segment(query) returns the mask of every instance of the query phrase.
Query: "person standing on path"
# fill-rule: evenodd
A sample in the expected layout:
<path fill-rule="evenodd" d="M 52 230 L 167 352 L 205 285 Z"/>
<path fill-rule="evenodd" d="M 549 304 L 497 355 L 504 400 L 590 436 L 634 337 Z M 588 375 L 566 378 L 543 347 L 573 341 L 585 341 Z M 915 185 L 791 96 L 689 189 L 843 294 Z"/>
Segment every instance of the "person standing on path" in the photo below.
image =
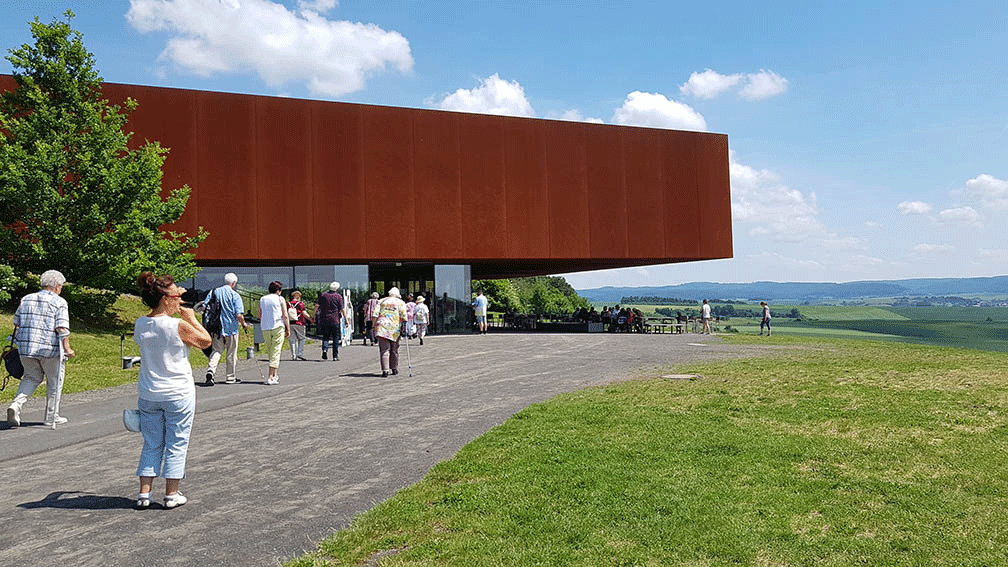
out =
<path fill-rule="evenodd" d="M 75 356 L 75 352 L 70 346 L 68 304 L 60 295 L 66 280 L 62 273 L 56 270 L 48 270 L 40 276 L 40 291 L 24 296 L 13 316 L 13 333 L 24 369 L 18 392 L 7 409 L 7 421 L 12 428 L 21 425 L 21 407 L 32 395 L 44 379 L 46 383 L 46 407 L 44 421 L 45 425 L 54 428 L 69 421 L 58 414 L 65 375 L 65 361 Z"/>
<path fill-rule="evenodd" d="M 416 306 L 412 293 L 407 293 L 406 304 L 407 313 L 406 332 L 406 336 L 409 338 L 415 338 L 414 313 Z"/>
<path fill-rule="evenodd" d="M 711 329 L 710 325 L 711 319 L 711 309 L 707 299 L 703 299 L 701 318 L 702 316 L 702 332 L 705 334 L 711 334 Z"/>
<path fill-rule="evenodd" d="M 212 342 L 212 352 L 209 358 L 205 379 L 205 386 L 213 386 L 215 382 L 214 377 L 222 354 L 226 356 L 226 383 L 232 384 L 237 382 L 236 372 L 237 362 L 238 335 L 239 329 L 247 329 L 248 325 L 244 318 L 244 306 L 242 298 L 235 290 L 238 279 L 237 275 L 233 273 L 227 273 L 224 277 L 224 285 L 211 291 L 220 303 L 221 335 L 211 334 Z"/>
<path fill-rule="evenodd" d="M 318 330 L 322 337 L 321 345 L 322 351 L 322 359 L 326 361 L 329 343 L 332 342 L 333 358 L 334 362 L 339 360 L 339 349 L 341 338 L 341 320 L 344 303 L 343 297 L 338 291 L 341 283 L 333 281 L 330 285 L 328 290 L 320 294 L 318 299 L 314 317 L 318 326 Z"/>
<path fill-rule="evenodd" d="M 305 304 L 301 299 L 302 295 L 300 291 L 295 290 L 291 294 L 291 298 L 288 309 L 288 314 L 296 314 L 296 318 L 290 319 L 290 335 L 289 339 L 291 350 L 292 360 L 305 360 L 304 355 L 304 348 L 306 340 L 306 321 L 312 321 L 308 315 Z M 290 309 L 294 310 L 292 313 Z"/>
<path fill-rule="evenodd" d="M 380 302 L 378 292 L 372 292 L 368 300 L 363 307 L 363 319 L 365 323 L 365 335 L 364 344 L 367 345 L 367 340 L 370 339 L 372 346 L 377 344 L 374 332 L 375 330 L 375 325 L 378 315 Z"/>
<path fill-rule="evenodd" d="M 771 316 L 769 307 L 767 303 L 764 301 L 760 303 L 763 309 L 763 317 L 761 321 L 760 336 L 764 335 L 763 334 L 763 329 L 765 325 L 767 332 L 767 336 L 771 336 L 771 331 L 770 324 Z"/>
<path fill-rule="evenodd" d="M 134 329 L 134 340 L 140 348 L 141 360 L 137 384 L 140 427 L 144 442 L 136 472 L 140 486 L 136 502 L 136 508 L 149 508 L 153 479 L 162 475 L 165 479 L 164 507 L 169 509 L 185 504 L 188 500 L 179 490 L 179 481 L 184 478 L 188 446 L 195 411 L 196 397 L 192 368 L 189 361 L 189 347 L 205 348 L 212 343 L 211 337 L 197 319 L 192 309 L 181 306 L 181 297 L 185 289 L 177 286 L 171 276 L 157 276 L 145 271 L 138 277 L 138 285 L 143 302 L 152 309 L 150 313 L 137 319 Z M 173 317 L 178 312 L 181 318 Z"/>
<path fill-rule="evenodd" d="M 475 317 L 478 324 L 480 334 L 486 334 L 487 326 L 487 318 L 488 300 L 484 295 L 482 291 L 479 291 L 478 294 L 473 303 L 475 313 Z"/>
<path fill-rule="evenodd" d="M 394 375 L 398 375 L 398 358 L 399 340 L 403 326 L 407 318 L 406 306 L 402 300 L 398 288 L 394 287 L 389 290 L 388 296 L 379 303 L 379 314 L 375 328 L 375 333 L 378 338 L 379 343 L 380 361 L 383 377 L 387 377 L 390 371 Z"/>
<path fill-rule="evenodd" d="M 424 344 L 423 340 L 426 334 L 429 318 L 429 309 L 425 303 L 425 297 L 419 294 L 416 299 L 416 306 L 414 312 L 414 322 L 416 329 L 416 335 L 419 339 L 419 344 L 422 345 Z"/>
<path fill-rule="evenodd" d="M 287 312 L 288 305 L 285 299 L 281 296 L 282 284 L 278 281 L 272 281 L 268 287 L 269 293 L 260 298 L 257 314 L 261 322 L 261 327 L 269 359 L 269 376 L 266 381 L 267 385 L 278 385 L 278 371 L 284 339 L 290 336 L 290 325 Z"/>

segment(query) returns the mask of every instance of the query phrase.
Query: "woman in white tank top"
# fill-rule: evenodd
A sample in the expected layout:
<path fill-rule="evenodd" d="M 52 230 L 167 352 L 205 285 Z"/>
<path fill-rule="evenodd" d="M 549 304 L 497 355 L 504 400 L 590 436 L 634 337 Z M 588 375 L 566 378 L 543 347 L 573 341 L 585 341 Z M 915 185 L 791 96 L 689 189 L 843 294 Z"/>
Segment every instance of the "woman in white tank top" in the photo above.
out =
<path fill-rule="evenodd" d="M 153 477 L 162 476 L 166 479 L 164 506 L 171 509 L 188 501 L 177 488 L 184 475 L 188 445 L 195 408 L 195 388 L 189 358 L 189 347 L 205 348 L 211 344 L 210 336 L 197 319 L 192 309 L 181 306 L 181 296 L 185 290 L 175 284 L 172 276 L 157 276 L 146 271 L 138 277 L 141 299 L 153 310 L 136 320 L 133 338 L 140 348 L 141 362 L 138 380 L 138 406 L 144 443 L 136 473 L 140 481 L 140 489 L 136 503 L 137 508 L 147 508 L 150 504 Z M 177 312 L 182 318 L 172 317 Z"/>
<path fill-rule="evenodd" d="M 284 341 L 290 334 L 289 319 L 287 315 L 288 305 L 286 301 L 280 294 L 282 290 L 282 284 L 278 281 L 274 281 L 269 284 L 269 293 L 260 298 L 258 312 L 261 322 L 261 327 L 267 352 L 269 356 L 269 377 L 266 382 L 269 386 L 278 384 L 279 378 L 277 373 Z"/>

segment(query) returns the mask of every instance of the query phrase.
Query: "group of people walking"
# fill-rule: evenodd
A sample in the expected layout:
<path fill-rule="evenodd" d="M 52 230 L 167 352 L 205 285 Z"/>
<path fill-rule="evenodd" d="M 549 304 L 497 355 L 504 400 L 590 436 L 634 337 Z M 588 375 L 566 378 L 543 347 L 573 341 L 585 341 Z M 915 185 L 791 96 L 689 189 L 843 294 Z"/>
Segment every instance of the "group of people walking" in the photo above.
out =
<path fill-rule="evenodd" d="M 140 274 L 136 283 L 142 301 L 150 311 L 135 321 L 133 338 L 141 353 L 137 385 L 137 407 L 143 443 L 136 471 L 140 486 L 134 506 L 143 509 L 151 506 L 154 478 L 165 478 L 164 508 L 171 509 L 188 502 L 178 486 L 184 477 L 190 436 L 196 408 L 195 379 L 189 356 L 190 347 L 202 349 L 209 355 L 204 385 L 213 386 L 221 358 L 225 359 L 225 383 L 236 383 L 238 333 L 251 325 L 245 320 L 243 300 L 235 289 L 238 279 L 232 272 L 225 275 L 223 285 L 210 291 L 203 303 L 204 318 L 209 311 L 217 319 L 210 333 L 194 309 L 183 304 L 184 289 L 169 275 Z M 69 421 L 59 413 L 66 361 L 76 355 L 70 344 L 69 305 L 61 296 L 66 279 L 60 271 L 50 270 L 40 276 L 40 291 L 24 296 L 13 317 L 14 330 L 10 339 L 16 344 L 24 370 L 17 394 L 6 410 L 9 427 L 21 426 L 23 406 L 44 380 L 46 384 L 45 426 L 54 428 Z M 289 338 L 292 359 L 304 360 L 305 322 L 316 322 L 322 335 L 323 360 L 331 345 L 333 360 L 338 360 L 344 302 L 336 281 L 320 294 L 316 311 L 310 316 L 299 291 L 292 292 L 289 302 L 282 295 L 282 283 L 273 281 L 259 301 L 257 310 L 269 359 L 268 385 L 279 384 L 278 367 L 284 339 Z M 373 334 L 378 339 L 382 376 L 399 374 L 399 340 L 410 317 L 398 289 L 393 287 L 386 298 L 378 302 L 371 321 Z M 430 314 L 421 295 L 411 302 L 413 331 L 422 341 Z"/>

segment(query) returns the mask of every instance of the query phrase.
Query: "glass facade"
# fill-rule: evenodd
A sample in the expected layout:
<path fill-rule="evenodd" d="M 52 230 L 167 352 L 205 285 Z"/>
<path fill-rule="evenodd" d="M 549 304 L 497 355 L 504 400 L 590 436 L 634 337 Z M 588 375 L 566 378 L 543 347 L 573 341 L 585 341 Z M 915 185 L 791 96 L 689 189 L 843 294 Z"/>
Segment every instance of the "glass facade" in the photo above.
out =
<path fill-rule="evenodd" d="M 469 265 L 435 265 L 434 275 L 435 285 L 435 296 L 432 306 L 435 312 L 434 330 L 438 333 L 456 333 L 469 332 L 472 328 L 473 319 L 470 271 Z"/>
<path fill-rule="evenodd" d="M 223 284 L 224 275 L 232 271 L 239 277 L 236 289 L 242 297 L 247 313 L 254 314 L 258 299 L 265 294 L 270 282 L 279 280 L 284 287 L 284 296 L 289 298 L 288 290 L 298 289 L 311 310 L 319 293 L 327 289 L 332 280 L 340 282 L 342 289 L 349 289 L 354 310 L 355 332 L 363 333 L 361 309 L 373 290 L 384 297 L 390 287 L 399 287 L 404 301 L 409 293 L 425 295 L 433 317 L 430 333 L 439 334 L 468 332 L 472 329 L 471 288 L 469 265 L 436 265 L 429 263 L 385 263 L 370 265 L 338 265 L 223 267 L 205 267 L 193 278 L 188 286 L 202 298 L 209 291 Z"/>

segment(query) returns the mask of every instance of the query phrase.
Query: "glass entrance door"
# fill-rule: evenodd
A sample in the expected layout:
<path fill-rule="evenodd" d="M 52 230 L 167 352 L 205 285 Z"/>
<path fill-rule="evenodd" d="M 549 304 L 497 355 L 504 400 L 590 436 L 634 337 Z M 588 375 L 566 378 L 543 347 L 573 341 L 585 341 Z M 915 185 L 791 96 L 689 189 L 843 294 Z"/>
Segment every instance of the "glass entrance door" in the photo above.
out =
<path fill-rule="evenodd" d="M 403 301 L 409 301 L 408 297 L 411 293 L 414 298 L 418 295 L 424 295 L 428 302 L 434 291 L 434 265 L 430 263 L 415 263 L 397 262 L 391 263 L 370 264 L 369 269 L 370 290 L 378 293 L 380 297 L 384 298 L 392 287 L 399 288 Z M 432 332 L 437 326 L 430 324 L 429 328 Z"/>

